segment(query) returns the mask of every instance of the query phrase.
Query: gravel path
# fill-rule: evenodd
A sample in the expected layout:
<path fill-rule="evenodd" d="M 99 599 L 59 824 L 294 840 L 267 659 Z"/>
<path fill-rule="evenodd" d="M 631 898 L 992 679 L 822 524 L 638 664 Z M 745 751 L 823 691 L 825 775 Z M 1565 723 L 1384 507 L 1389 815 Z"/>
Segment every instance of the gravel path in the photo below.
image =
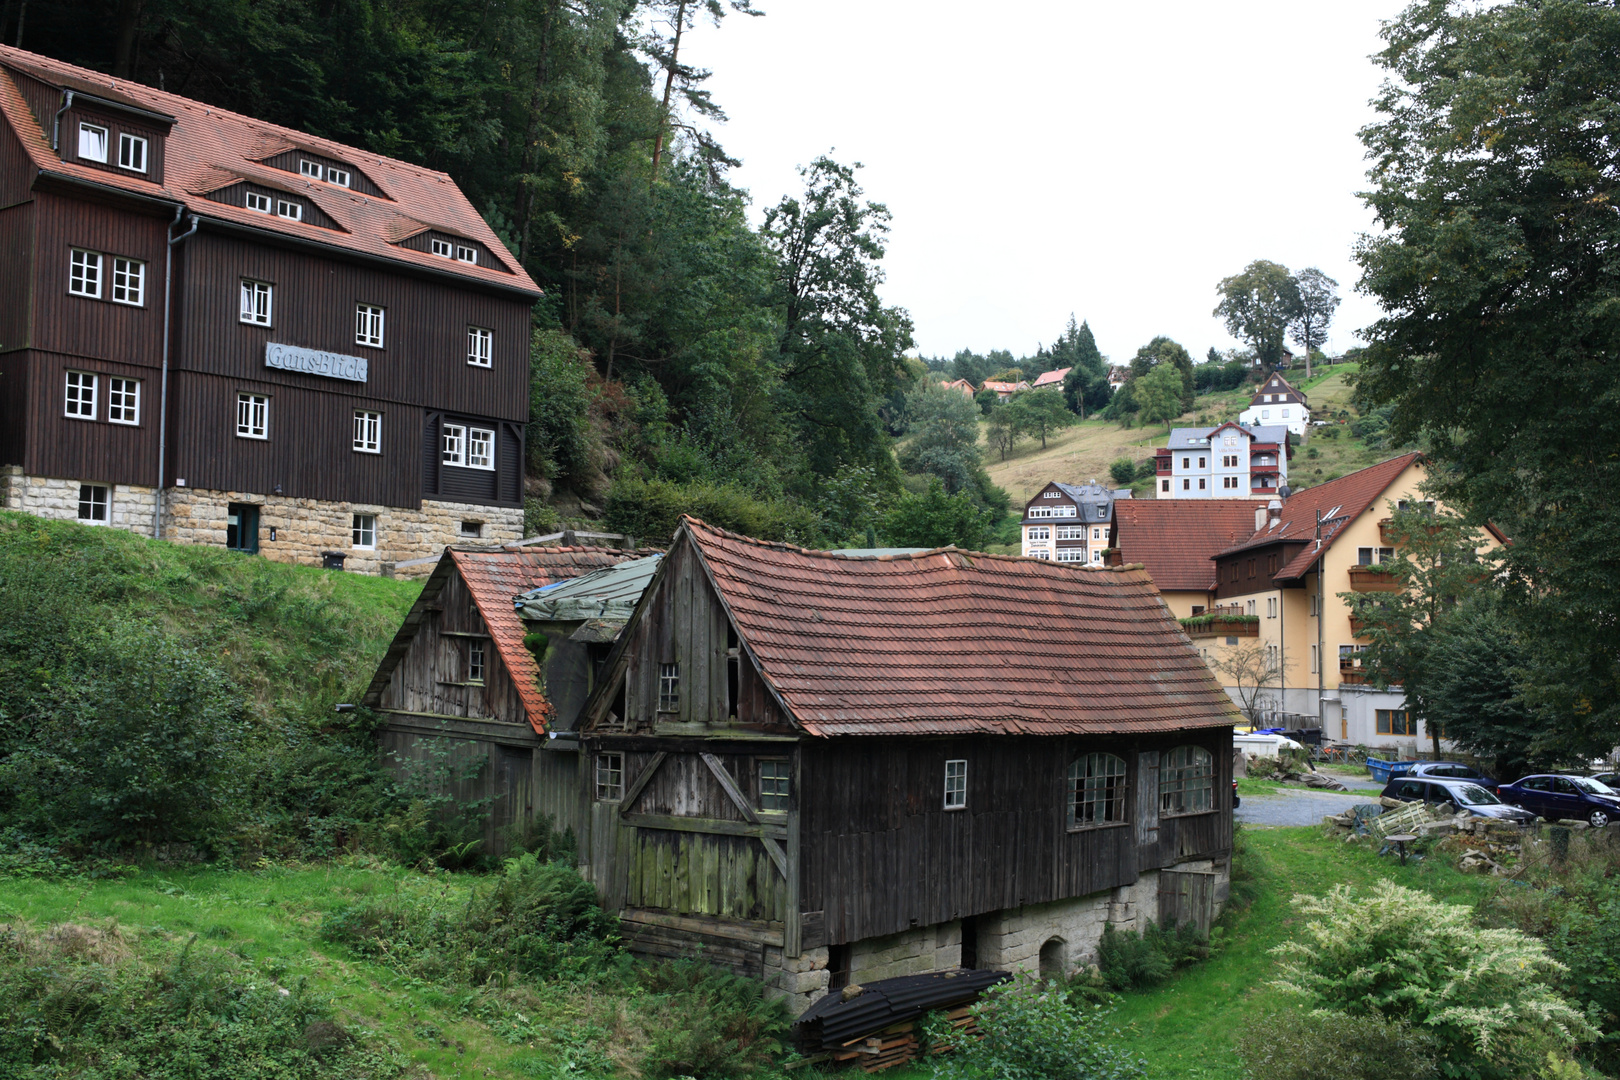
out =
<path fill-rule="evenodd" d="M 1382 787 L 1374 784 L 1371 790 L 1337 792 L 1308 789 L 1283 789 L 1270 796 L 1242 796 L 1241 805 L 1234 813 L 1234 818 L 1247 824 L 1265 826 L 1296 826 L 1320 824 L 1323 817 L 1341 813 L 1353 806 L 1377 801 L 1376 791 Z"/>

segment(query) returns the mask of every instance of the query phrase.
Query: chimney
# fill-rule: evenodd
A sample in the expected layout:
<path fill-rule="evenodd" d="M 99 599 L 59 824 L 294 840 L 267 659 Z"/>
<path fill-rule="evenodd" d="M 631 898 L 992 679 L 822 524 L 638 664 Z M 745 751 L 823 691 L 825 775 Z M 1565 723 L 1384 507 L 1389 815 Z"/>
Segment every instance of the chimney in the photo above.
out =
<path fill-rule="evenodd" d="M 1255 510 L 1255 532 L 1257 533 L 1266 527 L 1266 509 L 1262 507 L 1257 506 Z"/>
<path fill-rule="evenodd" d="M 1277 499 L 1271 499 L 1267 506 L 1267 515 L 1271 526 L 1274 527 L 1280 520 L 1282 513 L 1282 502 Z"/>

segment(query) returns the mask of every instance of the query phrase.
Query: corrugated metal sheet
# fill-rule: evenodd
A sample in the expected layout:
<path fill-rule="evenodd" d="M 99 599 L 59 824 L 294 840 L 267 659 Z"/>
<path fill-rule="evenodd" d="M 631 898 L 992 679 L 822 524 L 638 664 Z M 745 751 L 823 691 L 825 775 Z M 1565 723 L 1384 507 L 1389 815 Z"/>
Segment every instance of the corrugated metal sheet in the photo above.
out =
<path fill-rule="evenodd" d="M 621 623 L 629 618 L 656 571 L 662 555 L 621 562 L 562 582 L 554 582 L 528 591 L 514 598 L 514 604 L 520 619 L 540 621 L 568 621 L 607 618 L 616 618 Z"/>
<path fill-rule="evenodd" d="M 843 1045 L 892 1025 L 915 1019 L 931 1011 L 972 1001 L 985 989 L 1010 977 L 1007 972 L 967 969 L 955 970 L 900 977 L 861 984 L 861 993 L 846 1002 L 840 989 L 832 991 L 811 1005 L 795 1024 L 806 1050 Z"/>
<path fill-rule="evenodd" d="M 825 736 L 863 734 L 1092 734 L 1163 731 L 1232 725 L 1237 713 L 1164 604 L 1145 570 L 1111 570 L 945 549 L 910 556 L 853 558 L 735 536 L 686 517 L 682 522 L 765 679 L 808 733 Z"/>

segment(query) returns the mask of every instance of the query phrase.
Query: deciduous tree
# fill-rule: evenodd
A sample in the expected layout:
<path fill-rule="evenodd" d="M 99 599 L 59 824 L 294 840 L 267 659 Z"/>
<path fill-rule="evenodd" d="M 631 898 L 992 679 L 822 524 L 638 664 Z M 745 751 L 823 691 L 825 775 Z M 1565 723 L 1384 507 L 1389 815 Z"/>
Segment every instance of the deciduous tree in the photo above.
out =
<path fill-rule="evenodd" d="M 1248 344 L 1264 364 L 1275 367 L 1280 361 L 1288 328 L 1298 312 L 1300 302 L 1296 282 L 1286 267 L 1266 260 L 1253 261 L 1240 273 L 1224 279 L 1216 286 L 1222 298 L 1212 313 L 1223 319 L 1232 336 Z"/>
<path fill-rule="evenodd" d="M 1211 670 L 1224 680 L 1229 680 L 1241 710 L 1252 721 L 1257 720 L 1266 687 L 1281 680 L 1283 672 L 1275 654 L 1258 641 L 1247 644 L 1223 648 L 1210 662 Z"/>
<path fill-rule="evenodd" d="M 1340 302 L 1337 292 L 1338 283 L 1317 268 L 1312 267 L 1301 271 L 1294 277 L 1295 291 L 1298 297 L 1298 307 L 1289 327 L 1294 341 L 1300 345 L 1306 359 L 1306 378 L 1312 375 L 1312 353 L 1324 345 L 1327 338 L 1327 329 Z"/>

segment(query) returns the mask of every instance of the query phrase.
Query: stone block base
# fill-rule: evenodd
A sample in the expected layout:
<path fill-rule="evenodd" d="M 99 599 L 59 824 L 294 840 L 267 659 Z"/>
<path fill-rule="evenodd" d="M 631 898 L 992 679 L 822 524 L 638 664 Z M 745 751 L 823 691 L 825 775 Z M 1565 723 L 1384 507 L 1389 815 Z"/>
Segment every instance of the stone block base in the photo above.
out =
<path fill-rule="evenodd" d="M 344 553 L 347 571 L 376 574 L 398 562 L 435 558 L 449 544 L 507 544 L 522 538 L 523 509 L 426 500 L 416 509 L 357 503 L 323 501 L 254 493 L 171 487 L 163 492 L 162 537 L 177 542 L 225 546 L 228 504 L 250 504 L 259 508 L 259 554 L 270 560 L 319 566 L 325 551 Z M 79 520 L 80 480 L 29 476 L 18 465 L 0 468 L 0 507 L 58 520 Z M 159 495 L 155 488 L 110 484 L 108 525 L 152 535 Z M 375 517 L 375 546 L 356 547 L 353 528 L 356 513 Z M 422 577 L 432 571 L 434 563 L 425 563 L 401 573 Z M 476 526 L 476 535 L 464 530 L 464 526 Z"/>

